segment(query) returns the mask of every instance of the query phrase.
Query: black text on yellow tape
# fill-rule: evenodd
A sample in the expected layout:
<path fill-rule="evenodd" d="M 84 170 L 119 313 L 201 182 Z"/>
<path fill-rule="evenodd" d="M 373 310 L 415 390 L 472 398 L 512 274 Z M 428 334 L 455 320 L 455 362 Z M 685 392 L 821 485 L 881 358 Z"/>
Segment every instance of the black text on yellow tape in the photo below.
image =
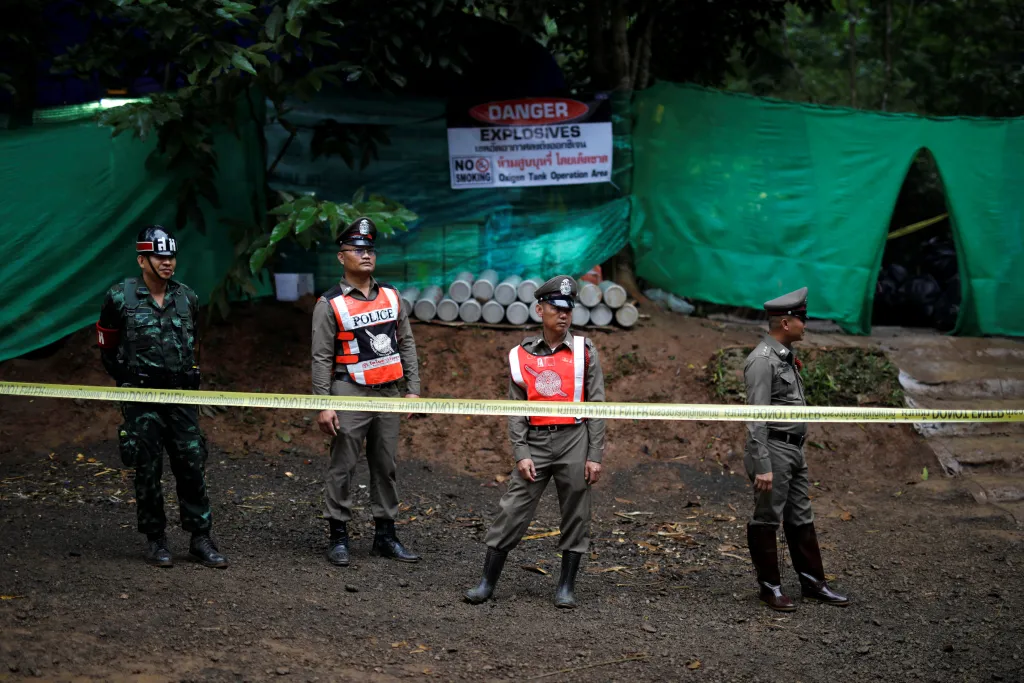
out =
<path fill-rule="evenodd" d="M 808 407 L 689 404 L 531 402 L 503 400 L 315 396 L 309 395 L 97 387 L 93 386 L 0 382 L 0 395 L 171 404 L 210 405 L 283 409 L 355 411 L 499 416 L 571 416 L 583 418 L 658 420 L 809 422 L 928 422 L 1024 422 L 1024 410 L 941 410 L 900 408 Z"/>

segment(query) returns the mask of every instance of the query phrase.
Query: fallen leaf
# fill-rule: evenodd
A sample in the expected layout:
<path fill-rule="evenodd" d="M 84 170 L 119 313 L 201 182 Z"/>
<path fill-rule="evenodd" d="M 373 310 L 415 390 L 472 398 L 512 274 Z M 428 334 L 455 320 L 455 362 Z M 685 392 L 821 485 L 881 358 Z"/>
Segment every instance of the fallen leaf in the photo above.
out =
<path fill-rule="evenodd" d="M 734 544 L 724 544 L 718 547 L 719 552 L 723 553 L 728 552 L 739 550 L 738 546 Z"/>
<path fill-rule="evenodd" d="M 749 561 L 749 558 L 742 557 L 731 553 L 726 552 L 722 552 L 721 555 L 735 559 L 745 562 Z"/>
<path fill-rule="evenodd" d="M 554 530 L 546 532 L 524 536 L 521 540 L 525 541 L 528 540 L 534 540 L 549 537 L 556 536 L 560 534 L 560 530 Z"/>
<path fill-rule="evenodd" d="M 615 566 L 600 570 L 601 573 L 618 572 L 624 571 L 630 568 L 626 566 Z"/>
<path fill-rule="evenodd" d="M 292 477 L 294 476 L 292 472 L 286 472 L 284 473 L 286 477 Z"/>
<path fill-rule="evenodd" d="M 713 521 L 720 522 L 732 522 L 736 521 L 736 516 L 726 516 L 718 515 L 713 518 Z"/>
<path fill-rule="evenodd" d="M 508 480 L 508 476 L 503 474 L 499 474 L 494 477 L 495 481 L 500 484 Z"/>
<path fill-rule="evenodd" d="M 278 431 L 276 434 L 277 438 L 286 443 L 290 443 L 292 441 L 292 437 L 288 432 Z"/>
<path fill-rule="evenodd" d="M 27 596 L 15 595 L 0 595 L 0 600 L 9 600 L 22 599 L 26 597 Z"/>
<path fill-rule="evenodd" d="M 737 510 L 731 503 L 727 503 L 727 505 L 731 511 L 736 512 L 737 512 Z"/>
<path fill-rule="evenodd" d="M 850 521 L 853 517 L 853 515 L 848 511 L 843 511 L 839 516 L 839 518 L 843 521 Z"/>
<path fill-rule="evenodd" d="M 922 471 L 921 478 L 923 481 L 927 481 L 929 477 L 928 467 L 924 467 Z"/>
<path fill-rule="evenodd" d="M 531 572 L 543 575 L 547 575 L 550 573 L 541 567 L 534 565 L 522 565 L 521 569 Z"/>
<path fill-rule="evenodd" d="M 701 668 L 702 664 L 699 660 L 695 659 L 687 662 L 686 666 L 688 669 L 695 670 Z"/>
<path fill-rule="evenodd" d="M 96 458 L 89 458 L 85 461 L 88 463 L 95 463 L 97 462 Z"/>
<path fill-rule="evenodd" d="M 660 548 L 650 543 L 642 541 L 638 541 L 636 545 L 641 548 L 647 550 L 651 552 L 658 552 Z"/>
<path fill-rule="evenodd" d="M 410 654 L 416 654 L 425 653 L 431 649 L 427 646 L 420 644 L 415 649 L 410 651 Z"/>
<path fill-rule="evenodd" d="M 84 461 L 85 457 L 82 453 L 80 453 L 76 455 L 76 461 L 80 462 L 83 461 Z"/>
<path fill-rule="evenodd" d="M 825 450 L 825 446 L 818 442 L 812 441 L 808 442 L 810 445 L 822 450 Z"/>
<path fill-rule="evenodd" d="M 401 642 L 396 642 L 391 644 L 392 649 L 393 648 L 397 648 L 406 646 L 408 644 L 407 641 L 399 641 Z"/>
<path fill-rule="evenodd" d="M 635 504 L 635 501 L 629 500 L 630 499 L 620 498 L 616 497 L 615 500 L 616 502 L 624 504 Z"/>
<path fill-rule="evenodd" d="M 481 483 L 481 487 L 495 488 L 499 485 L 496 482 L 492 481 L 489 482 Z"/>

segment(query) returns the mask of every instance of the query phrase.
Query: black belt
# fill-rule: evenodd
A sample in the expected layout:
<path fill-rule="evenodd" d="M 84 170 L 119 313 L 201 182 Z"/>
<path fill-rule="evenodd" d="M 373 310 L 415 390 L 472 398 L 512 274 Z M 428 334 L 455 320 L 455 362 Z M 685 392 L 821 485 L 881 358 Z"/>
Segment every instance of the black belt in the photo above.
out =
<path fill-rule="evenodd" d="M 785 442 L 801 448 L 807 435 L 799 435 L 773 429 L 769 429 L 767 433 L 768 439 Z"/>
<path fill-rule="evenodd" d="M 377 391 L 396 385 L 399 380 L 373 385 L 364 385 L 354 381 L 348 373 L 336 373 L 333 378 L 338 381 L 342 381 Z"/>
<path fill-rule="evenodd" d="M 564 430 L 581 426 L 584 423 L 580 422 L 581 423 L 569 424 L 541 425 L 530 425 L 530 430 L 542 432 L 546 431 L 549 432 L 554 432 Z"/>

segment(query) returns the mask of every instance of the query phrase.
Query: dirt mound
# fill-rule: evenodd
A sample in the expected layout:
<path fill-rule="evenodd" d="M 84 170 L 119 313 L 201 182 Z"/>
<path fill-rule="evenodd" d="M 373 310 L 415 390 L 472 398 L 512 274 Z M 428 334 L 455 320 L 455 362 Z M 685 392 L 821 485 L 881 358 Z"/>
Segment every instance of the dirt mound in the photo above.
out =
<path fill-rule="evenodd" d="M 600 353 L 609 400 L 633 402 L 701 403 L 721 402 L 708 378 L 708 366 L 722 347 L 753 347 L 761 333 L 755 328 L 725 325 L 656 311 L 632 330 L 591 333 Z M 264 301 L 236 308 L 229 323 L 211 326 L 204 338 L 202 363 L 207 388 L 233 391 L 309 393 L 310 302 L 295 304 Z M 464 398 L 504 398 L 507 394 L 507 350 L 533 332 L 444 327 L 418 323 L 414 325 L 425 395 Z M 745 432 L 742 423 L 609 420 L 606 466 L 623 470 L 639 462 L 671 461 L 685 463 L 705 472 L 741 473 Z M 930 452 L 908 426 L 812 424 L 808 457 L 817 476 L 851 478 L 861 487 L 911 476 L 932 460 Z M 116 405 L 94 402 L 0 397 L 0 458 L 32 457 L 67 447 L 82 447 L 111 439 L 120 418 Z M 322 466 L 328 443 L 306 411 L 227 408 L 203 420 L 209 440 L 230 458 L 260 457 L 298 467 Z M 461 416 L 419 415 L 403 422 L 401 457 L 418 459 L 487 478 L 507 473 L 512 463 L 504 418 Z M 0 380 L 107 385 L 90 330 L 82 330 L 49 358 L 34 360 L 17 359 L 0 364 Z"/>

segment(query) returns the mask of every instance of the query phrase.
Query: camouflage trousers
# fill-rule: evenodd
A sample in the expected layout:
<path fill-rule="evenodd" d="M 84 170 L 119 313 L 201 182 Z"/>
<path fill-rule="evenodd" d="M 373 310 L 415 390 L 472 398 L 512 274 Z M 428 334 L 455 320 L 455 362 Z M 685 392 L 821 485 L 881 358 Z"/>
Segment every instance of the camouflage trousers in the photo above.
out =
<path fill-rule="evenodd" d="M 122 460 L 127 467 L 134 467 L 138 530 L 146 534 L 157 534 L 165 531 L 166 523 L 162 485 L 163 452 L 166 447 L 172 472 L 175 478 L 181 525 L 184 530 L 192 533 L 209 531 L 212 523 L 211 510 L 205 482 L 205 465 L 207 457 L 206 441 L 199 428 L 197 407 L 192 406 L 137 403 L 126 403 L 121 406 L 124 422 L 119 431 Z"/>

